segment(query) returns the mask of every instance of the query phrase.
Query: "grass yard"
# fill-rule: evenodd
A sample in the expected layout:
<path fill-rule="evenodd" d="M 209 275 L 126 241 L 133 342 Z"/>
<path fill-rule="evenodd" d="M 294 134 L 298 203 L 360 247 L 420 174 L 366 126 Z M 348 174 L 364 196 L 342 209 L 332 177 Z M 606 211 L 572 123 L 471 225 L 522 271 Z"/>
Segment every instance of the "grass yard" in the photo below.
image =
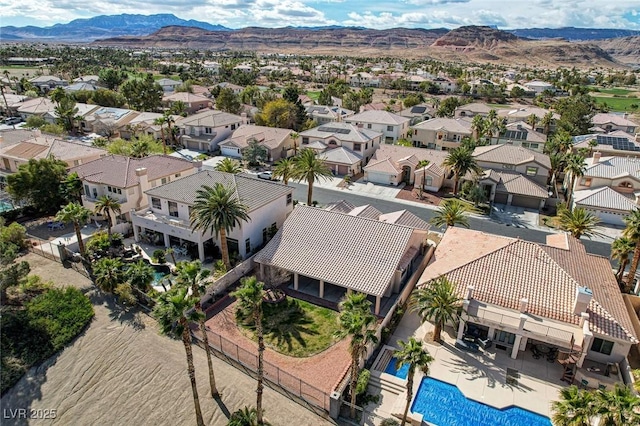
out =
<path fill-rule="evenodd" d="M 315 101 L 318 101 L 320 95 L 320 91 L 307 91 L 306 95 L 310 98 Z"/>
<path fill-rule="evenodd" d="M 324 351 L 340 339 L 335 335 L 340 331 L 337 319 L 338 313 L 329 309 L 317 306 L 307 302 L 288 297 L 283 301 L 277 304 L 263 303 L 263 327 L 266 346 L 282 354 L 295 357 L 308 357 Z M 241 324 L 243 330 L 253 341 L 257 340 L 252 327 Z"/>
<path fill-rule="evenodd" d="M 636 98 L 623 98 L 615 97 L 593 96 L 599 104 L 606 105 L 611 111 L 624 112 L 632 112 L 637 111 L 640 106 L 640 99 Z M 633 105 L 639 106 L 634 109 L 632 106 Z"/>
<path fill-rule="evenodd" d="M 591 86 L 591 89 L 598 90 L 599 93 L 614 95 L 621 96 L 625 96 L 629 94 L 634 92 L 634 90 L 619 88 L 603 88 L 599 87 Z"/>

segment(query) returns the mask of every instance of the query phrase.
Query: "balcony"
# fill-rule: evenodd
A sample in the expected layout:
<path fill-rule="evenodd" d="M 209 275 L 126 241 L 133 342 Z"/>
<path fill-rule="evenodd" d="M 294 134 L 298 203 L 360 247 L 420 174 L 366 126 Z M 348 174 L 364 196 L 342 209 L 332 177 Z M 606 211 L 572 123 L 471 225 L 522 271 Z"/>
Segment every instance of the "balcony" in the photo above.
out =
<path fill-rule="evenodd" d="M 147 208 L 136 211 L 132 211 L 132 216 L 151 221 L 164 224 L 169 226 L 182 228 L 191 231 L 191 227 L 189 222 L 172 216 L 165 215 L 158 213 L 154 212 L 148 208 Z"/>

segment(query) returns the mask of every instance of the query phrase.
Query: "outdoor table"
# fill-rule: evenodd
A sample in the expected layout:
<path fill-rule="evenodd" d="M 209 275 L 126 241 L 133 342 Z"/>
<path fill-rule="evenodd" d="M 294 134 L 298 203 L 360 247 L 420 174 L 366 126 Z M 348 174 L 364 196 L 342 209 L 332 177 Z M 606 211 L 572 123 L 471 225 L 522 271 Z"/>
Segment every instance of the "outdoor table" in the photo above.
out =
<path fill-rule="evenodd" d="M 550 347 L 543 345 L 536 345 L 536 348 L 538 352 L 542 355 L 546 355 L 546 354 L 550 353 L 551 350 Z"/>

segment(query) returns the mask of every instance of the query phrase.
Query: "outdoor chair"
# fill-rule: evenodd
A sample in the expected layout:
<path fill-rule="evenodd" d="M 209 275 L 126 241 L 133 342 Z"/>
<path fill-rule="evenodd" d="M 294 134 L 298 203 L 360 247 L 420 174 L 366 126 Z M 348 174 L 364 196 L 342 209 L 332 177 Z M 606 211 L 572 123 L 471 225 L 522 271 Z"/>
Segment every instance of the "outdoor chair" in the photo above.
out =
<path fill-rule="evenodd" d="M 479 349 L 478 345 L 472 342 L 460 339 L 457 339 L 455 343 L 455 347 L 472 353 L 476 353 L 480 350 Z"/>
<path fill-rule="evenodd" d="M 535 359 L 539 359 L 541 358 L 541 354 L 535 345 L 533 346 L 532 347 L 533 358 Z"/>

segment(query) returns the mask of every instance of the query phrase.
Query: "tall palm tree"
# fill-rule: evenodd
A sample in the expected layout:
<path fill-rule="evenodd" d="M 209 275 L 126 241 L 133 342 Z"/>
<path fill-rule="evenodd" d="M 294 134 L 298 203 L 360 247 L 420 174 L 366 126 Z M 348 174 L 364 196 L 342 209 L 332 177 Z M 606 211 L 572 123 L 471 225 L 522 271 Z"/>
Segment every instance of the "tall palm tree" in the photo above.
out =
<path fill-rule="evenodd" d="M 574 187 L 576 180 L 582 177 L 586 171 L 585 159 L 582 155 L 576 154 L 568 154 L 566 157 L 566 163 L 564 171 L 569 177 L 569 185 L 567 189 L 568 193 L 567 200 L 567 208 L 571 209 L 572 200 Z"/>
<path fill-rule="evenodd" d="M 547 135 L 550 133 L 550 129 L 552 124 L 553 124 L 553 112 L 549 111 L 543 117 L 541 121 L 541 125 L 543 126 L 543 133 Z"/>
<path fill-rule="evenodd" d="M 320 180 L 327 179 L 332 176 L 331 170 L 323 160 L 316 157 L 315 151 L 308 149 L 302 149 L 299 154 L 294 159 L 295 169 L 292 178 L 301 181 L 306 181 L 308 186 L 307 197 L 307 204 L 311 206 L 312 202 L 313 185 L 316 180 Z"/>
<path fill-rule="evenodd" d="M 121 214 L 121 204 L 114 198 L 108 195 L 103 195 L 98 198 L 95 204 L 94 212 L 102 215 L 106 216 L 107 220 L 107 230 L 110 242 L 111 240 L 111 229 L 113 225 L 112 216 Z"/>
<path fill-rule="evenodd" d="M 188 288 L 176 287 L 176 290 L 171 290 L 161 295 L 154 310 L 154 316 L 160 324 L 162 333 L 175 338 L 181 337 L 184 346 L 187 360 L 187 368 L 188 374 L 191 384 L 196 416 L 196 421 L 198 426 L 204 426 L 204 422 L 200 406 L 196 382 L 194 362 L 193 363 L 192 341 L 189 326 L 189 322 L 198 321 L 201 314 L 193 310 L 189 310 L 194 304 L 192 298 L 187 297 Z"/>
<path fill-rule="evenodd" d="M 237 161 L 231 159 L 227 157 L 222 160 L 215 166 L 215 170 L 217 171 L 234 174 L 237 174 L 243 171 L 241 164 Z"/>
<path fill-rule="evenodd" d="M 338 318 L 342 333 L 351 337 L 349 348 L 351 359 L 351 372 L 350 385 L 351 407 L 351 417 L 355 419 L 356 390 L 360 367 L 360 361 L 366 353 L 368 343 L 377 343 L 377 338 L 375 334 L 376 317 L 371 313 L 371 302 L 368 301 L 366 295 L 362 293 L 347 293 L 339 305 L 340 313 Z"/>
<path fill-rule="evenodd" d="M 254 275 L 250 277 L 246 277 L 241 280 L 241 285 L 231 296 L 238 298 L 238 308 L 250 318 L 255 328 L 258 341 L 258 355 L 257 388 L 256 392 L 257 396 L 256 402 L 257 420 L 258 425 L 263 425 L 263 412 L 262 405 L 264 372 L 263 367 L 263 358 L 265 349 L 262 322 L 263 312 L 262 308 L 263 296 L 264 296 L 263 283 L 258 281 Z"/>
<path fill-rule="evenodd" d="M 453 172 L 454 176 L 454 185 L 453 192 L 454 196 L 457 195 L 459 180 L 469 172 L 479 174 L 481 170 L 473 156 L 473 151 L 465 147 L 457 147 L 451 150 L 443 162 L 443 164 L 448 172 Z"/>
<path fill-rule="evenodd" d="M 81 233 L 81 225 L 84 225 L 88 221 L 91 214 L 91 211 L 77 203 L 71 202 L 58 211 L 55 217 L 56 221 L 67 223 L 72 221 L 78 243 L 79 251 L 82 256 L 85 256 L 85 248 Z"/>
<path fill-rule="evenodd" d="M 93 263 L 92 267 L 95 283 L 103 292 L 113 293 L 117 286 L 125 281 L 123 270 L 123 263 L 117 258 L 104 257 Z"/>
<path fill-rule="evenodd" d="M 534 129 L 534 132 L 536 128 L 536 124 L 537 124 L 539 120 L 537 116 L 534 114 L 530 114 L 526 119 L 526 123 L 530 125 L 533 131 Z"/>
<path fill-rule="evenodd" d="M 456 225 L 460 225 L 469 229 L 469 224 L 467 216 L 471 210 L 468 205 L 461 201 L 456 199 L 447 199 L 449 200 L 444 200 L 430 221 L 431 224 L 440 227 L 452 227 Z"/>
<path fill-rule="evenodd" d="M 227 234 L 231 232 L 235 226 L 241 227 L 243 222 L 248 222 L 250 218 L 247 213 L 248 207 L 239 199 L 235 188 L 230 186 L 226 187 L 220 183 L 216 183 L 214 188 L 204 185 L 196 193 L 196 198 L 191 213 L 191 225 L 194 230 L 201 230 L 205 231 L 210 230 L 216 237 L 220 236 L 220 243 L 223 261 L 228 271 L 231 267 L 227 242 Z"/>
<path fill-rule="evenodd" d="M 205 324 L 205 315 L 202 309 L 201 300 L 201 291 L 205 290 L 204 280 L 210 275 L 210 270 L 203 269 L 200 260 L 189 262 L 179 262 L 176 266 L 178 275 L 176 280 L 178 284 L 188 286 L 191 290 L 191 295 L 194 300 L 194 309 L 200 313 L 199 320 L 199 326 L 203 341 L 207 358 L 211 395 L 214 399 L 219 396 L 219 391 L 217 390 L 211 354 L 211 349 L 208 342 L 208 337 Z"/>
<path fill-rule="evenodd" d="M 595 411 L 594 406 L 595 400 L 593 392 L 580 390 L 577 386 L 573 385 L 560 390 L 560 400 L 552 402 L 552 406 L 553 416 L 552 414 L 553 423 L 558 426 L 591 426 Z"/>
<path fill-rule="evenodd" d="M 163 153 L 165 155 L 167 154 L 165 133 L 164 124 L 166 123 L 166 119 L 164 115 L 160 117 L 156 118 L 153 122 L 154 125 L 156 125 L 160 126 L 161 138 L 162 139 Z"/>
<path fill-rule="evenodd" d="M 445 324 L 449 321 L 453 322 L 457 318 L 460 305 L 460 298 L 456 295 L 454 284 L 449 281 L 444 275 L 428 282 L 423 286 L 414 291 L 409 301 L 409 305 L 410 309 L 416 312 L 422 317 L 422 321 L 430 320 L 434 322 L 434 328 L 433 337 L 434 341 L 441 341 L 441 332 Z"/>
<path fill-rule="evenodd" d="M 640 260 L 640 209 L 634 209 L 630 214 L 623 219 L 625 223 L 625 228 L 622 235 L 632 241 L 635 245 L 632 259 L 629 271 L 627 277 L 627 291 L 632 287 Z"/>
<path fill-rule="evenodd" d="M 572 210 L 566 209 L 562 209 L 559 216 L 559 224 L 561 229 L 570 233 L 574 238 L 579 239 L 582 235 L 586 236 L 590 239 L 594 236 L 601 235 L 601 233 L 594 231 L 601 220 L 597 216 L 583 208 L 578 207 Z"/>
<path fill-rule="evenodd" d="M 423 192 L 426 180 L 426 166 L 430 165 L 430 160 L 420 160 L 416 166 L 416 170 L 423 169 L 423 172 L 422 181 L 419 187 L 419 195 L 422 200 L 422 198 Z"/>
<path fill-rule="evenodd" d="M 474 141 L 479 141 L 484 135 L 485 128 L 486 126 L 484 117 L 480 115 L 475 115 L 472 120 L 472 126 L 471 124 L 472 133 L 472 137 Z"/>
<path fill-rule="evenodd" d="M 629 261 L 630 255 L 634 252 L 635 244 L 632 240 L 623 236 L 618 238 L 617 238 L 612 242 L 611 249 L 611 259 L 618 261 L 618 268 L 616 272 L 616 278 L 620 284 L 623 280 L 624 272 Z"/>
<path fill-rule="evenodd" d="M 395 351 L 394 356 L 396 357 L 398 365 L 408 364 L 409 366 L 406 385 L 407 391 L 406 403 L 404 413 L 402 419 L 401 426 L 405 425 L 409 408 L 413 395 L 413 385 L 416 368 L 420 369 L 425 375 L 429 372 L 429 364 L 435 360 L 423 346 L 421 342 L 417 341 L 412 335 L 407 342 L 401 341 L 398 342 L 400 349 Z"/>
<path fill-rule="evenodd" d="M 300 135 L 296 132 L 292 132 L 290 136 L 293 142 L 294 157 L 296 154 L 297 156 L 298 150 L 298 148 L 297 141 Z"/>
<path fill-rule="evenodd" d="M 130 284 L 134 287 L 146 293 L 154 279 L 154 268 L 149 264 L 139 260 L 138 262 L 130 264 L 126 271 L 126 275 Z"/>
<path fill-rule="evenodd" d="M 622 385 L 616 385 L 613 390 L 598 390 L 595 395 L 596 413 L 601 416 L 600 424 L 615 426 L 637 425 L 640 424 L 640 399 L 629 387 Z"/>
<path fill-rule="evenodd" d="M 273 170 L 273 176 L 276 178 L 281 178 L 286 186 L 289 181 L 295 173 L 295 164 L 293 158 L 282 158 L 275 163 Z"/>

